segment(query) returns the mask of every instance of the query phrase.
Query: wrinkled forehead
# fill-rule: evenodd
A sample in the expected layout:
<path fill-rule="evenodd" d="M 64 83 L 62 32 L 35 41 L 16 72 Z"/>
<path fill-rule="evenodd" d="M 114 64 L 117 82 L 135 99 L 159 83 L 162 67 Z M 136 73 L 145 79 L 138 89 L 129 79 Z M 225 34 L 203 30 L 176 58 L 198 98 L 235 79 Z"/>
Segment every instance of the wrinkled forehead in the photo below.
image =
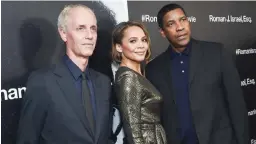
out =
<path fill-rule="evenodd" d="M 88 27 L 93 26 L 97 26 L 97 22 L 96 17 L 92 10 L 88 8 L 80 7 L 75 7 L 77 8 L 72 8 L 69 13 L 67 20 L 67 25 L 75 26 L 79 25 L 83 25 Z"/>
<path fill-rule="evenodd" d="M 166 13 L 163 18 L 164 21 L 175 20 L 179 20 L 181 18 L 186 16 L 182 9 L 178 8 L 173 10 L 172 10 Z"/>

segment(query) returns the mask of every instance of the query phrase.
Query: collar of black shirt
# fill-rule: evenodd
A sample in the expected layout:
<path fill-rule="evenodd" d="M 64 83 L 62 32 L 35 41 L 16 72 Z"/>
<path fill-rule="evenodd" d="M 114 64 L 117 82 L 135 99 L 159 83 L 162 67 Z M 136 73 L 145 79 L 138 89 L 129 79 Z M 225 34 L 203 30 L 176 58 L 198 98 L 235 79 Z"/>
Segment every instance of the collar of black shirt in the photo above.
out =
<path fill-rule="evenodd" d="M 70 71 L 74 79 L 77 80 L 81 77 L 82 73 L 82 72 L 78 66 L 66 55 L 65 54 L 63 58 L 64 62 Z M 88 64 L 85 71 L 86 77 L 88 80 L 89 78 L 89 64 Z"/>
<path fill-rule="evenodd" d="M 190 41 L 184 51 L 180 53 L 175 51 L 172 47 L 173 46 L 169 45 L 168 49 L 170 49 L 171 55 L 171 59 L 173 59 L 178 56 L 182 55 L 187 56 L 189 56 L 191 51 L 191 41 Z"/>

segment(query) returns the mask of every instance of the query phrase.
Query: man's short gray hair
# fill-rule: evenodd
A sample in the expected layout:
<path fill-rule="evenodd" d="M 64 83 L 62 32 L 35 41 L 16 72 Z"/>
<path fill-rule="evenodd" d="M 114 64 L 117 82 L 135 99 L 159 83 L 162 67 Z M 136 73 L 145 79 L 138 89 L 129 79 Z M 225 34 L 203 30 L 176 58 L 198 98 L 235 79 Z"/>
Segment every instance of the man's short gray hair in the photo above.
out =
<path fill-rule="evenodd" d="M 68 4 L 70 5 L 66 5 L 61 12 L 58 17 L 58 21 L 57 24 L 58 28 L 63 30 L 66 31 L 67 27 L 67 20 L 71 9 L 79 7 L 87 9 L 92 11 L 93 12 L 90 8 L 85 5 L 81 4 Z"/>

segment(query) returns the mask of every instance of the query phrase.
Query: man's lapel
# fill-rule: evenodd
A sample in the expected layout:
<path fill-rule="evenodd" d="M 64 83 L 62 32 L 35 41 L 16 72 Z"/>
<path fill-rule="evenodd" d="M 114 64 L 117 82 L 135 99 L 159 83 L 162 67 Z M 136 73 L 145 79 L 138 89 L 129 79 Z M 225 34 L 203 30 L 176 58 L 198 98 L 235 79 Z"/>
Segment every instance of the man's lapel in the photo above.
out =
<path fill-rule="evenodd" d="M 171 73 L 172 69 L 171 64 L 171 47 L 167 47 L 169 48 L 164 52 L 162 66 L 164 74 L 163 73 L 164 78 L 163 79 L 166 83 L 162 85 L 167 85 L 168 87 L 168 94 L 169 92 L 168 96 L 169 95 L 168 99 L 174 102 L 175 104 L 176 102 L 176 98 L 173 88 L 172 78 Z M 170 98 L 172 99 L 169 99 Z"/>
<path fill-rule="evenodd" d="M 108 96 L 109 94 L 105 93 L 108 91 L 103 88 L 107 88 L 107 83 L 101 80 L 99 76 L 94 70 L 90 69 L 90 74 L 92 82 L 93 85 L 96 108 L 96 126 L 95 137 L 96 143 L 101 133 L 103 125 L 106 115 L 108 115 L 109 111 L 109 106 L 108 108 L 109 101 Z M 109 84 L 110 86 L 110 83 Z"/>
<path fill-rule="evenodd" d="M 63 92 L 65 97 L 67 101 L 73 109 L 73 110 L 76 114 L 80 120 L 83 125 L 91 136 L 93 137 L 91 130 L 88 124 L 88 120 L 87 120 L 85 112 L 84 107 L 81 102 L 80 95 L 78 92 L 77 88 L 75 86 L 75 82 L 71 74 L 68 69 L 63 62 L 59 62 L 61 63 L 57 64 L 54 70 L 54 74 L 55 74 L 57 78 L 57 82 Z"/>
<path fill-rule="evenodd" d="M 189 89 L 190 89 L 192 84 L 195 77 L 196 72 L 200 69 L 200 66 L 202 66 L 203 59 L 202 61 L 203 55 L 203 49 L 200 48 L 200 46 L 196 40 L 192 39 L 191 40 L 192 43 L 190 56 L 189 63 Z"/>

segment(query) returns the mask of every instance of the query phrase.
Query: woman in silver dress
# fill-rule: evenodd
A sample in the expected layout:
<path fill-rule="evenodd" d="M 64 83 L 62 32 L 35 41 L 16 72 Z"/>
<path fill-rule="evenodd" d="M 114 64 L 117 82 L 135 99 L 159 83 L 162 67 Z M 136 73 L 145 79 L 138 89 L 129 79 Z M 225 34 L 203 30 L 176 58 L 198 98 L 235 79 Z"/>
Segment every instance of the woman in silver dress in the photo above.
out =
<path fill-rule="evenodd" d="M 150 38 L 148 33 L 145 27 L 140 23 L 132 21 L 124 22 L 117 25 L 113 32 L 112 37 L 112 56 L 114 60 L 120 63 L 120 66 L 116 73 L 115 78 L 115 90 L 119 105 L 120 105 L 120 111 L 123 123 L 124 132 L 127 138 L 129 144 L 167 144 L 166 139 L 165 131 L 160 123 L 160 106 L 162 98 L 160 94 L 156 88 L 146 79 L 143 73 L 143 69 L 141 65 L 142 62 L 148 61 L 151 53 L 150 50 Z"/>

